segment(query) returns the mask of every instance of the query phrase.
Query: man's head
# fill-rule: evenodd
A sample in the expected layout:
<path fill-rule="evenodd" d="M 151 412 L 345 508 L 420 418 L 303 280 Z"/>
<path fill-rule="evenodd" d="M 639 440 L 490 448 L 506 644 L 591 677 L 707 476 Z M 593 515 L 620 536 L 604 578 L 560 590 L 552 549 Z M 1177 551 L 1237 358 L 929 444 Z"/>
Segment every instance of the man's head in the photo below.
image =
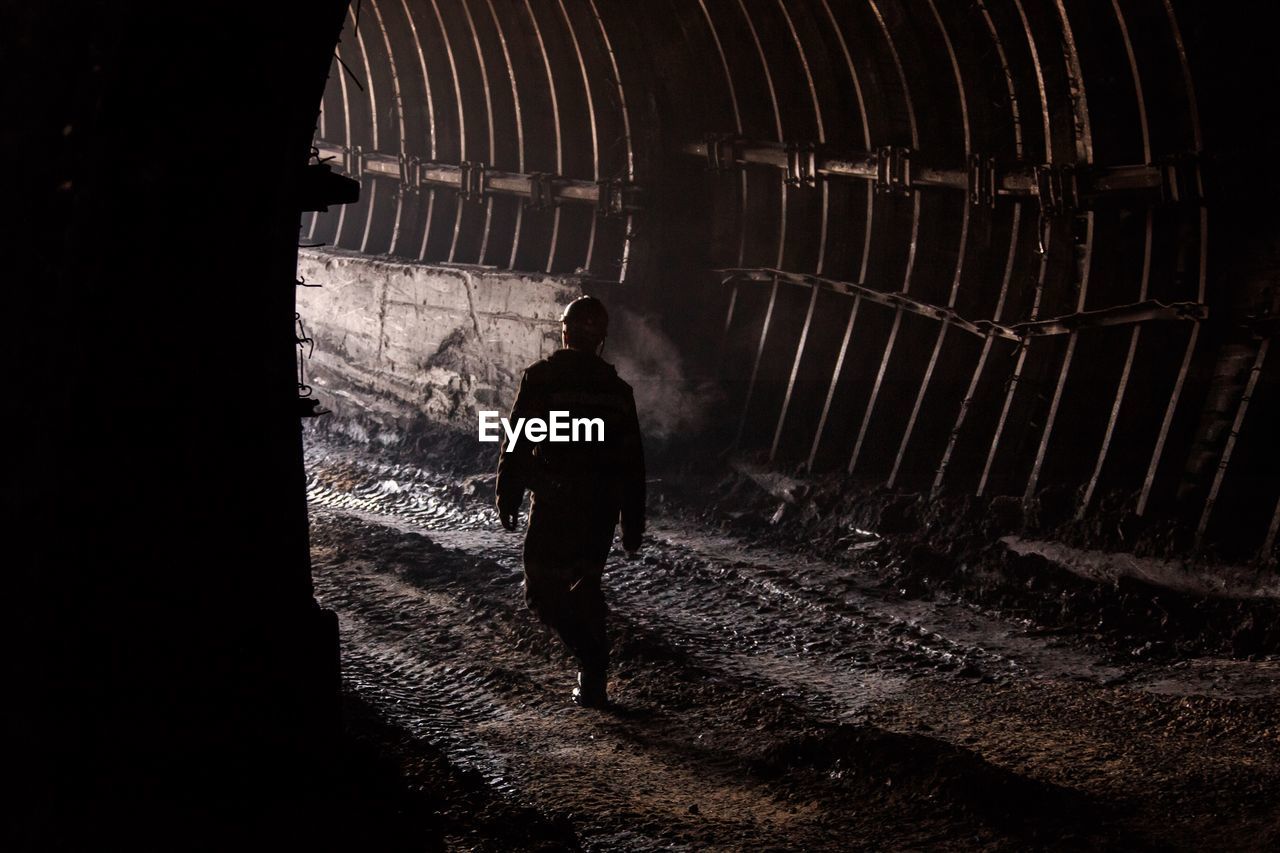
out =
<path fill-rule="evenodd" d="M 602 302 L 597 298 L 590 296 L 583 296 L 574 300 L 567 306 L 562 315 L 562 339 L 565 346 L 572 349 L 597 352 L 605 339 L 608 325 L 608 314 Z"/>

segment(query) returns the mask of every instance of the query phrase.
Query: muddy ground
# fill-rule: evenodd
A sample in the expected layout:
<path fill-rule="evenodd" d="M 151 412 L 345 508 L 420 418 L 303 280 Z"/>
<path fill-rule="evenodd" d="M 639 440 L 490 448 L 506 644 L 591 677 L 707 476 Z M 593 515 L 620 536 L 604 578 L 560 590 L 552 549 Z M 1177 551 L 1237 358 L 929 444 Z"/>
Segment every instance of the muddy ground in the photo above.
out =
<path fill-rule="evenodd" d="M 657 513 L 639 560 L 615 552 L 606 575 L 615 665 L 610 686 L 616 709 L 583 711 L 568 703 L 573 664 L 522 606 L 519 535 L 502 531 L 488 506 L 492 485 L 487 475 L 441 474 L 312 437 L 307 452 L 316 597 L 340 617 L 349 742 L 379 786 L 361 797 L 381 849 L 796 850 L 891 849 L 1277 849 L 1280 839 L 1280 659 L 1267 655 L 1119 654 L 1107 637 L 983 607 L 959 596 L 913 595 L 886 586 L 878 537 L 857 533 L 847 560 L 826 560 L 700 521 L 686 512 Z"/>

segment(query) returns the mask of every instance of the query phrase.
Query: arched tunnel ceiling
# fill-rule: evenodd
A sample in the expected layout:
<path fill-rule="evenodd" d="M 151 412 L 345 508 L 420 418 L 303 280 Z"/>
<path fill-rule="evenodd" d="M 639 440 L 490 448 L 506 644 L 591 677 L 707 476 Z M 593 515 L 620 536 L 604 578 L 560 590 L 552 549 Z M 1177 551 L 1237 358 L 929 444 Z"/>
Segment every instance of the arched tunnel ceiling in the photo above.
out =
<path fill-rule="evenodd" d="M 737 442 L 779 463 L 846 471 L 900 487 L 1034 498 L 1048 485 L 1071 494 L 1072 511 L 1083 512 L 1108 493 L 1123 493 L 1138 516 L 1156 505 L 1190 504 L 1201 536 L 1230 483 L 1231 444 L 1215 448 L 1217 467 L 1189 485 L 1184 474 L 1206 425 L 1195 425 L 1217 351 L 1205 346 L 1200 321 L 1228 299 L 1209 288 L 1208 223 L 1198 156 L 1204 148 L 1192 64 L 1173 0 L 487 0 L 363 0 L 352 9 L 323 104 L 316 148 L 364 183 L 361 202 L 304 220 L 304 239 L 365 253 L 620 280 L 660 290 L 719 271 L 714 334 L 722 338 L 719 364 L 737 392 Z M 685 312 L 709 329 L 706 301 L 690 299 Z M 1278 516 L 1270 511 L 1257 525 L 1271 548 Z"/>
<path fill-rule="evenodd" d="M 335 68 L 323 105 L 318 134 L 322 150 L 338 149 L 348 173 L 382 174 L 387 178 L 366 181 L 362 202 L 313 221 L 306 230 L 312 239 L 368 253 L 557 273 L 585 270 L 614 280 L 625 276 L 628 221 L 625 207 L 596 216 L 601 187 L 620 189 L 635 176 L 630 121 L 608 32 L 593 0 L 556 2 L 507 0 L 368 0 L 361 5 L 358 28 L 354 3 L 338 55 L 350 73 Z"/>
<path fill-rule="evenodd" d="M 1088 4 L 1025 0 L 957 4 L 935 0 L 658 0 L 643 4 L 596 0 L 363 0 L 353 5 L 338 56 L 349 73 L 333 72 L 317 134 L 325 152 L 341 151 L 349 171 L 395 180 L 370 180 L 362 205 L 315 220 L 312 238 L 371 253 L 549 271 L 589 270 L 603 277 L 619 277 L 628 232 L 624 218 L 590 214 L 601 181 L 646 184 L 674 154 L 697 153 L 708 134 L 742 139 L 717 145 L 732 161 L 785 166 L 787 144 L 799 145 L 821 179 L 816 192 L 791 191 L 776 170 L 747 170 L 729 180 L 742 227 L 726 237 L 725 259 L 863 281 L 873 272 L 870 244 L 927 242 L 944 221 L 951 232 L 967 222 L 956 193 L 919 193 L 909 217 L 887 215 L 867 201 L 882 147 L 910 149 L 913 186 L 965 189 L 970 158 L 992 158 L 998 169 L 1052 165 L 1141 166 L 1200 148 L 1193 89 L 1173 7 L 1159 0 Z M 486 197 L 459 204 L 463 163 L 485 170 Z M 1033 174 L 1003 176 L 995 192 L 1031 198 Z M 530 175 L 551 175 L 550 193 L 530 200 Z M 611 212 L 624 214 L 641 199 L 624 192 Z M 1144 186 L 1162 176 L 1145 172 L 1117 177 Z M 1105 117 L 1096 129 L 1090 112 Z"/>

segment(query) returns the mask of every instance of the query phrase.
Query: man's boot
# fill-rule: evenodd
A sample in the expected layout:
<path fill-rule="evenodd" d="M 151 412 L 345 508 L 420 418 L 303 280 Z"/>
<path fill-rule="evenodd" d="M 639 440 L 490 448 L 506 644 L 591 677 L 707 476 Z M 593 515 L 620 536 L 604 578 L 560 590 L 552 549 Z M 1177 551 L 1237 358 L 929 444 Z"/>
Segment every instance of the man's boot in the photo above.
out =
<path fill-rule="evenodd" d="M 574 688 L 572 695 L 574 703 L 581 707 L 592 708 L 602 708 L 608 705 L 606 686 L 606 672 L 602 670 L 586 670 L 578 672 L 578 686 Z"/>

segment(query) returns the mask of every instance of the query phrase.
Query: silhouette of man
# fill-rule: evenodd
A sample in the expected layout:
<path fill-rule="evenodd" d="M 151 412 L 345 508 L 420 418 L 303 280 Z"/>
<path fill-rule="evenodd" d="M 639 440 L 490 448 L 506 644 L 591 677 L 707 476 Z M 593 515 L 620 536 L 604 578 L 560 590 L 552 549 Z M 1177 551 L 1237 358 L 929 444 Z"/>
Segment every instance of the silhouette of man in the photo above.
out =
<path fill-rule="evenodd" d="M 601 300 L 585 295 L 570 303 L 562 314 L 562 348 L 525 370 L 509 420 L 514 427 L 518 418 L 548 418 L 551 411 L 567 411 L 570 418 L 600 418 L 603 422 L 603 440 L 558 442 L 503 439 L 498 466 L 496 505 L 504 528 L 515 531 L 525 489 L 533 493 L 523 553 L 526 604 L 537 617 L 556 632 L 579 663 L 578 684 L 573 693 L 574 702 L 587 708 L 608 705 L 606 683 L 609 655 L 606 627 L 607 610 L 600 582 L 619 518 L 624 549 L 632 555 L 640 547 L 645 521 L 645 482 L 642 444 L 632 389 L 599 354 L 607 333 L 608 315 Z M 585 430 L 578 438 L 599 437 Z"/>

